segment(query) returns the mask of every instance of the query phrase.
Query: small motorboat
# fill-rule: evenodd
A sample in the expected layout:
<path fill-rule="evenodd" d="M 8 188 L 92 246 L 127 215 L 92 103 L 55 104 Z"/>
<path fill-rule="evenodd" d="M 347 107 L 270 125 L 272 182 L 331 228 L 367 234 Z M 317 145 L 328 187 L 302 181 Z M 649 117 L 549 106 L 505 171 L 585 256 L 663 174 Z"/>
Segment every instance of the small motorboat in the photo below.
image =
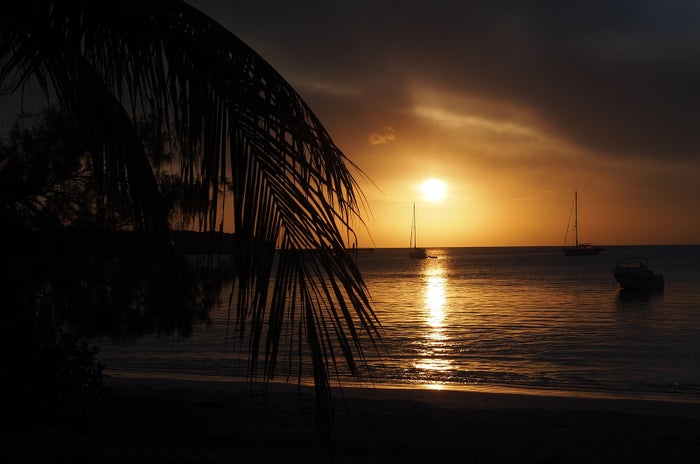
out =
<path fill-rule="evenodd" d="M 619 262 L 617 264 L 612 271 L 614 277 L 623 289 L 628 290 L 664 290 L 664 280 L 663 276 L 652 272 L 648 265 L 646 258 L 630 258 Z"/>

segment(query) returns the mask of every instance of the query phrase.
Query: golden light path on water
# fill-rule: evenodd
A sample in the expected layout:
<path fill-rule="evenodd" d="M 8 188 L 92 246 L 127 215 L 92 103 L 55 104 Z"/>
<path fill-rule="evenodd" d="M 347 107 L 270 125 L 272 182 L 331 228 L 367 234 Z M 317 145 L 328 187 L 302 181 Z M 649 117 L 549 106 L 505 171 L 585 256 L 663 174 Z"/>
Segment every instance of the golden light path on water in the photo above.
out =
<path fill-rule="evenodd" d="M 415 362 L 414 367 L 422 370 L 435 371 L 448 371 L 453 368 L 453 364 L 448 358 L 444 357 L 449 340 L 446 330 L 446 306 L 447 280 L 445 276 L 445 270 L 441 260 L 435 259 L 428 259 L 425 264 L 423 271 L 423 296 L 425 319 L 427 329 L 422 352 L 423 356 Z"/>

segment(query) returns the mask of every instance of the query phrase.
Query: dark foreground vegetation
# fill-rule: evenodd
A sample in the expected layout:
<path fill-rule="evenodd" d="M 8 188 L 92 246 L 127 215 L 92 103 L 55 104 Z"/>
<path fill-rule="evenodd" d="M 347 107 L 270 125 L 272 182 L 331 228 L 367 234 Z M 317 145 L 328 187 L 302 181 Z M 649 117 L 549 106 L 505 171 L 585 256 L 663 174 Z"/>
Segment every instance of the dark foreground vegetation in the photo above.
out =
<path fill-rule="evenodd" d="M 266 61 L 226 29 L 185 2 L 170 0 L 126 0 L 118 2 L 34 0 L 5 4 L 0 19 L 0 94 L 6 119 L 16 109 L 17 122 L 0 143 L 0 217 L 4 236 L 0 264 L 7 278 L 3 282 L 3 316 L 0 320 L 0 379 L 9 392 L 9 401 L 39 410 L 79 410 L 99 396 L 101 366 L 95 365 L 94 349 L 83 343 L 90 335 L 101 332 L 125 340 L 153 330 L 187 336 L 194 322 L 204 321 L 220 291 L 220 281 L 188 266 L 183 254 L 198 250 L 230 254 L 235 267 L 232 301 L 235 327 L 249 345 L 250 377 L 270 381 L 281 358 L 307 353 L 314 377 L 316 406 L 322 430 L 330 430 L 331 374 L 340 363 L 359 376 L 364 358 L 361 339 L 377 340 L 378 327 L 363 280 L 346 249 L 355 242 L 354 228 L 361 225 L 362 198 L 351 170 L 355 169 L 296 91 Z M 284 325 L 295 335 L 291 346 L 279 346 Z M 206 241 L 192 240 L 191 231 L 205 232 Z M 309 249 L 331 251 L 304 255 Z"/>

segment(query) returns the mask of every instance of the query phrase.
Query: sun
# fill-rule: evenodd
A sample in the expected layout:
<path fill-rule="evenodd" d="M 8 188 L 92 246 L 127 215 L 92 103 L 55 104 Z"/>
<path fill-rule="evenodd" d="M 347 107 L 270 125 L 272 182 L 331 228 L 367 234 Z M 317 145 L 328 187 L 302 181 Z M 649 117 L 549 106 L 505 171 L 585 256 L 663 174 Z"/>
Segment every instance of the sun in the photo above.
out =
<path fill-rule="evenodd" d="M 424 181 L 420 186 L 421 193 L 424 199 L 430 202 L 436 203 L 441 201 L 445 199 L 447 195 L 447 185 L 444 181 L 435 178 L 431 178 Z"/>

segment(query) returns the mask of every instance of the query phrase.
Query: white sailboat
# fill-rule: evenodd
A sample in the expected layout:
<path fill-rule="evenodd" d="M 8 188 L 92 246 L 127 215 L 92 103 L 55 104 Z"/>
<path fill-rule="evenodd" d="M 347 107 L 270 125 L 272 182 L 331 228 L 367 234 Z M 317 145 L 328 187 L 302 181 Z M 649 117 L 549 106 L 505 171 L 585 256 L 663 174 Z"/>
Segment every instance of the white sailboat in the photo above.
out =
<path fill-rule="evenodd" d="M 413 208 L 413 218 L 410 238 L 409 253 L 409 258 L 414 259 L 423 259 L 428 258 L 428 255 L 426 249 L 417 247 L 417 232 L 415 209 L 415 202 Z"/>
<path fill-rule="evenodd" d="M 565 237 L 565 244 L 563 249 L 566 256 L 590 256 L 597 255 L 603 250 L 600 247 L 589 244 L 591 243 L 579 242 L 579 232 L 578 209 L 578 192 L 575 190 L 574 205 L 575 211 L 574 218 L 575 246 L 566 246 L 566 238 L 568 235 L 569 228 L 567 224 L 567 233 Z"/>

